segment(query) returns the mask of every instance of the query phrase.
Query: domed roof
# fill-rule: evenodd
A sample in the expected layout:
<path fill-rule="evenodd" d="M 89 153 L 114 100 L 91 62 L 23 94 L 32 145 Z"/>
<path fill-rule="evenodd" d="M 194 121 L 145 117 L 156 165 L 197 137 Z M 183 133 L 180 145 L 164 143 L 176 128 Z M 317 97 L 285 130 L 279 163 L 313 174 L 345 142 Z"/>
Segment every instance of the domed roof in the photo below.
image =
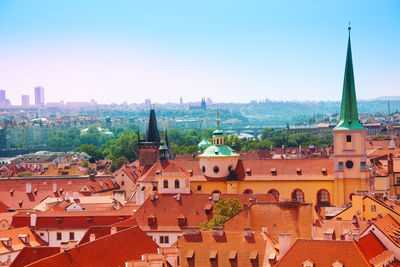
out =
<path fill-rule="evenodd" d="M 216 135 L 223 135 L 223 131 L 219 129 L 217 129 L 213 132 L 213 136 Z"/>
<path fill-rule="evenodd" d="M 204 139 L 198 144 L 198 147 L 200 151 L 204 151 L 206 149 L 210 146 L 211 146 L 211 144 L 206 138 L 202 138 Z"/>
<path fill-rule="evenodd" d="M 204 153 L 198 156 L 201 157 L 217 157 L 236 156 L 240 156 L 234 152 L 229 146 L 225 145 L 221 145 L 217 146 L 215 145 L 211 145 L 203 152 Z"/>

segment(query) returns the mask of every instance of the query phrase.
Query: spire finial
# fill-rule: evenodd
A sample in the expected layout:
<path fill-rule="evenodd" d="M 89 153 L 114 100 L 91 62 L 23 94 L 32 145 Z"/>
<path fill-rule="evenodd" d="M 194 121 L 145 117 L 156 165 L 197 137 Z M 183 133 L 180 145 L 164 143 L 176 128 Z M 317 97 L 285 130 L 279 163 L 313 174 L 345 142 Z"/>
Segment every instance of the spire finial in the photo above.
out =
<path fill-rule="evenodd" d="M 217 124 L 218 130 L 220 125 L 219 114 L 219 110 L 217 110 Z"/>
<path fill-rule="evenodd" d="M 348 32 L 349 30 L 349 37 L 350 35 L 351 27 L 350 22 L 349 20 Z"/>

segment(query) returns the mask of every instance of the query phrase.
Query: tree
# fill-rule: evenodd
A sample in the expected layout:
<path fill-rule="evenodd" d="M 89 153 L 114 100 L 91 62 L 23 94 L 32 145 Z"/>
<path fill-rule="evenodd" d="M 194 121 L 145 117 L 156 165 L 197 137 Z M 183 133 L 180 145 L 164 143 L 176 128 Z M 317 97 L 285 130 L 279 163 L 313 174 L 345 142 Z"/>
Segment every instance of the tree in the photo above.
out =
<path fill-rule="evenodd" d="M 90 156 L 96 160 L 103 159 L 103 155 L 101 151 L 95 146 L 91 144 L 84 144 L 82 145 L 76 149 L 74 150 L 80 152 L 84 152 L 88 154 Z"/>
<path fill-rule="evenodd" d="M 122 167 L 123 164 L 129 163 L 128 159 L 126 157 L 122 156 L 120 157 L 115 160 L 113 160 L 110 168 L 111 171 L 114 172 Z"/>
<path fill-rule="evenodd" d="M 199 227 L 203 230 L 209 230 L 215 227 L 218 227 L 223 226 L 226 221 L 241 211 L 242 207 L 242 206 L 238 199 L 236 198 L 229 198 L 227 199 L 221 199 L 215 204 L 213 212 L 213 217 L 210 221 L 201 223 Z"/>

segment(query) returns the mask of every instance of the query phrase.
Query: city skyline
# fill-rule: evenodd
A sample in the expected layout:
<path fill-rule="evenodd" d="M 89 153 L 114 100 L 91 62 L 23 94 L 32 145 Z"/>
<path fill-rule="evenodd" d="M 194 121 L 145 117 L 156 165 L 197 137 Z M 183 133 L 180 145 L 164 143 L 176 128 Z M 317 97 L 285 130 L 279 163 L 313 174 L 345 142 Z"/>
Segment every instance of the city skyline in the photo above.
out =
<path fill-rule="evenodd" d="M 7 90 L 7 96 L 14 105 L 20 103 L 22 95 L 27 94 L 36 86 L 43 86 L 46 91 L 46 102 L 95 100 L 99 103 L 143 103 L 147 97 L 158 103 L 179 102 L 179 97 L 183 97 L 184 102 L 197 101 L 205 96 L 216 102 L 247 102 L 258 99 L 289 100 L 326 100 L 339 101 L 343 77 L 343 60 L 347 37 L 347 23 L 351 20 L 358 99 L 371 99 L 381 96 L 398 95 L 400 80 L 400 53 L 397 48 L 400 41 L 400 4 L 395 1 L 374 2 L 342 1 L 333 4 L 306 2 L 302 3 L 290 2 L 283 4 L 256 2 L 250 4 L 242 2 L 232 3 L 228 2 L 192 4 L 182 2 L 173 4 L 120 2 L 111 6 L 107 1 L 55 3 L 48 1 L 38 1 L 31 3 L 4 1 L 0 3 L 0 32 L 5 40 L 0 44 L 1 68 L 0 89 Z"/>

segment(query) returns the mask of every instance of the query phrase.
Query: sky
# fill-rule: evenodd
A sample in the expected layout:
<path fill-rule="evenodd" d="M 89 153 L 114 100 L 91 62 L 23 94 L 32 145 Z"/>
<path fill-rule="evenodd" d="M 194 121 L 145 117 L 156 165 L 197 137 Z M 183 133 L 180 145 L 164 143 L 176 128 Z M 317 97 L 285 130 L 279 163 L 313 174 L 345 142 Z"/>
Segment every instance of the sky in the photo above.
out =
<path fill-rule="evenodd" d="M 335 0 L 327 1 L 208 0 L 196 1 L 115 0 L 111 1 L 92 0 L 0 0 L 0 89 L 6 90 L 7 96 L 14 104 L 21 104 L 21 94 L 30 94 L 31 104 L 34 99 L 34 86 L 44 86 L 46 102 L 67 101 L 88 101 L 93 99 L 100 103 L 142 103 L 148 98 L 157 103 L 178 102 L 181 96 L 184 102 L 200 101 L 201 97 L 211 98 L 215 102 L 247 102 L 265 98 L 275 100 L 340 100 L 342 88 L 348 34 L 347 25 L 351 22 L 351 38 L 356 87 L 358 99 L 371 99 L 381 96 L 400 96 L 400 0 L 365 1 Z"/>

